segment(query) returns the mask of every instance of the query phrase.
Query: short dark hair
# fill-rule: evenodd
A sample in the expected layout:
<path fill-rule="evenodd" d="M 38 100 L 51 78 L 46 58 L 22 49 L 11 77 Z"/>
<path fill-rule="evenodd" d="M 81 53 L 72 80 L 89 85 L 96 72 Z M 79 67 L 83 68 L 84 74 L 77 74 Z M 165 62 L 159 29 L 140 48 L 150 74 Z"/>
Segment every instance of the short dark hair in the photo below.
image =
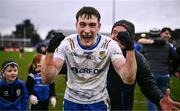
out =
<path fill-rule="evenodd" d="M 162 28 L 162 29 L 160 33 L 162 33 L 166 31 L 170 32 L 171 35 L 172 33 L 172 32 L 171 28 L 167 27 L 166 27 Z"/>
<path fill-rule="evenodd" d="M 84 15 L 86 16 L 84 17 L 88 17 L 88 19 L 92 17 L 92 15 L 96 17 L 97 17 L 98 21 L 100 21 L 101 17 L 100 12 L 99 14 L 98 10 L 93 7 L 88 6 L 84 6 L 86 7 L 82 7 L 77 13 L 76 15 L 76 19 L 78 22 L 78 18 Z"/>

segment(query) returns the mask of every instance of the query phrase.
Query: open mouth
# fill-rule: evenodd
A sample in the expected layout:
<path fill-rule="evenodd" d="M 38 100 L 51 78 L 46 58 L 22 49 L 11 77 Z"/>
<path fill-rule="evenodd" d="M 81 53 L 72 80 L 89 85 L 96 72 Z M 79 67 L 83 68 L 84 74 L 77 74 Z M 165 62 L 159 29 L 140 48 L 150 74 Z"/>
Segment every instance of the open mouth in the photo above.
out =
<path fill-rule="evenodd" d="M 82 37 L 86 39 L 89 39 L 93 37 L 90 35 L 83 35 Z"/>

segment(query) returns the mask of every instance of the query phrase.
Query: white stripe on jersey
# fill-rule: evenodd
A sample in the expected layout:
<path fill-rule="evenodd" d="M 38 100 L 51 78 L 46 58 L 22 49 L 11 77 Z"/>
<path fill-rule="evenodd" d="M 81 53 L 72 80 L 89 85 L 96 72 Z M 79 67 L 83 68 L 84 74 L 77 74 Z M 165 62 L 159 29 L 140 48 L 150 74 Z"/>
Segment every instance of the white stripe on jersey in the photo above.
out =
<path fill-rule="evenodd" d="M 67 87 L 65 93 L 65 99 L 78 103 L 85 104 L 93 103 L 97 102 L 102 101 L 108 98 L 108 94 L 106 88 L 106 79 L 110 61 L 115 59 L 118 58 L 125 58 L 122 54 L 122 52 L 117 43 L 109 37 L 104 36 L 102 35 L 98 35 L 99 43 L 98 41 L 97 45 L 92 48 L 86 49 L 82 48 L 78 42 L 78 37 L 76 33 L 65 38 L 61 43 L 54 54 L 54 57 L 60 58 L 66 60 L 67 67 L 68 71 L 67 74 L 68 78 L 67 83 Z"/>

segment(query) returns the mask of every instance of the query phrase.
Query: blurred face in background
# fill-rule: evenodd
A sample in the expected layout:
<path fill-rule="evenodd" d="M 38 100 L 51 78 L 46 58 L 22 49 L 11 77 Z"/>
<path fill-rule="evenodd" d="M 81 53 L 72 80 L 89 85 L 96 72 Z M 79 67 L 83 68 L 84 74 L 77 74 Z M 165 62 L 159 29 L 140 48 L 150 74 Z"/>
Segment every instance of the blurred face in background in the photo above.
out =
<path fill-rule="evenodd" d="M 114 27 L 114 29 L 112 30 L 111 37 L 112 39 L 118 42 L 120 47 L 123 48 L 125 47 L 120 43 L 116 37 L 117 36 L 119 32 L 124 32 L 128 30 L 124 27 L 122 26 L 118 26 Z"/>
<path fill-rule="evenodd" d="M 36 69 L 35 70 L 39 72 L 41 72 L 42 64 L 43 64 L 45 59 L 45 55 L 39 54 L 41 55 L 37 55 L 41 58 L 40 59 L 39 61 L 36 61 Z"/>
<path fill-rule="evenodd" d="M 3 76 L 8 83 L 11 83 L 15 81 L 18 75 L 18 67 L 17 67 L 14 65 L 9 65 L 8 67 L 4 69 L 3 74 Z"/>
<path fill-rule="evenodd" d="M 167 29 L 166 31 L 160 33 L 160 36 L 165 40 L 168 42 L 172 35 L 171 36 L 171 31 L 170 33 Z"/>

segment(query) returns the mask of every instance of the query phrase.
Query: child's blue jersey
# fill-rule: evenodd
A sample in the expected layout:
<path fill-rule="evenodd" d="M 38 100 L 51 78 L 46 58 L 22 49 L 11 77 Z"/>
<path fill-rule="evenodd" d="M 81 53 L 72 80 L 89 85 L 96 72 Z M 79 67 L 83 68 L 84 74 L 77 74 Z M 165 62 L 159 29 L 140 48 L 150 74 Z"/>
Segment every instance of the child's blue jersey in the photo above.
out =
<path fill-rule="evenodd" d="M 27 86 L 29 91 L 29 95 L 33 94 L 36 95 L 39 101 L 47 101 L 51 95 L 50 94 L 50 88 L 48 84 L 43 84 L 41 74 L 39 73 L 35 73 L 37 74 L 30 73 L 29 76 L 30 79 L 31 77 L 31 82 L 29 79 L 26 84 L 28 84 Z"/>
<path fill-rule="evenodd" d="M 1 80 L 0 81 L 0 110 L 18 110 L 23 111 L 28 109 L 28 94 L 27 89 L 24 82 L 22 80 L 18 80 L 18 79 L 14 82 L 10 84 L 9 84 L 3 79 Z"/>

